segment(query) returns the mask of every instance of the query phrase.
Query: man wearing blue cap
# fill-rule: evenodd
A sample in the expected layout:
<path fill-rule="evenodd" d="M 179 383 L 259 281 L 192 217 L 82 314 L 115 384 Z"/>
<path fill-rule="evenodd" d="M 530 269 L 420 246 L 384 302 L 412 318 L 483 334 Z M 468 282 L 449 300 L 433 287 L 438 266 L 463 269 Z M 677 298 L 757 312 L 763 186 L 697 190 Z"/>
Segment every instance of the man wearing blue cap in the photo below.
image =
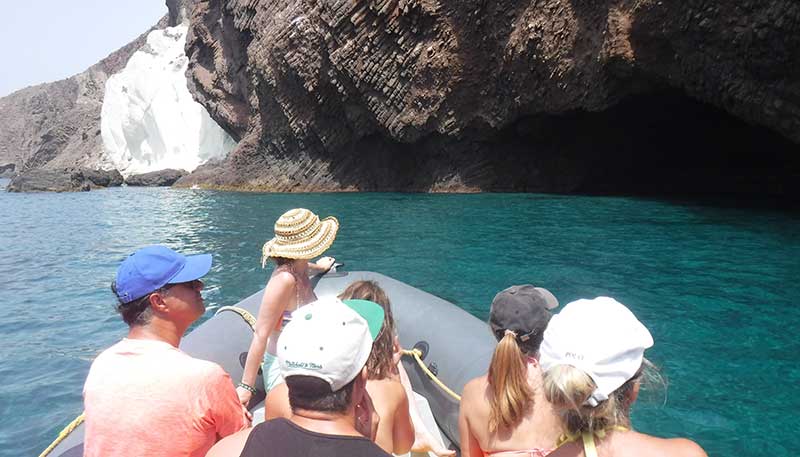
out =
<path fill-rule="evenodd" d="M 121 263 L 112 287 L 119 301 L 117 309 L 130 328 L 127 337 L 99 355 L 92 365 L 84 387 L 85 425 L 84 456 L 124 456 L 163 455 L 204 456 L 216 441 L 249 425 L 249 413 L 243 409 L 228 374 L 216 363 L 192 358 L 178 349 L 183 334 L 205 311 L 201 294 L 203 283 L 200 279 L 211 269 L 212 255 L 184 256 L 164 246 L 150 246 L 138 250 Z"/>

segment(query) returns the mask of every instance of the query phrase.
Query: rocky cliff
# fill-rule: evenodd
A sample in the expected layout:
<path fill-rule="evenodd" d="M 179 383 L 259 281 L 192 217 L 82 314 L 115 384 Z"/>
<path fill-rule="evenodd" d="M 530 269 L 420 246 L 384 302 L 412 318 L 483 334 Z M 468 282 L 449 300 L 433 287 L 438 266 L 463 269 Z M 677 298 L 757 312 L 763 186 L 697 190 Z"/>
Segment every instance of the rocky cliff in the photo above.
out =
<path fill-rule="evenodd" d="M 95 166 L 103 152 L 103 145 L 100 129 L 100 119 L 106 80 L 124 67 L 131 55 L 144 44 L 148 31 L 135 40 L 111 54 L 85 71 L 64 80 L 25 88 L 0 99 L 0 164 L 14 163 L 18 172 L 40 168 L 60 168 L 76 166 Z M 151 30 L 166 27 L 169 21 L 165 15 Z"/>
<path fill-rule="evenodd" d="M 621 189 L 615 181 L 629 179 L 631 172 L 648 170 L 666 189 L 692 175 L 695 184 L 758 192 L 766 182 L 780 194 L 800 175 L 800 64 L 800 4 L 794 0 L 688 1 L 644 0 L 231 0 L 225 1 L 195 0 L 189 10 L 190 28 L 186 48 L 190 61 L 187 77 L 194 96 L 238 143 L 226 161 L 200 168 L 181 183 L 272 190 L 550 190 Z M 786 174 L 776 184 L 774 169 Z M 765 162 L 759 148 L 770 148 Z"/>

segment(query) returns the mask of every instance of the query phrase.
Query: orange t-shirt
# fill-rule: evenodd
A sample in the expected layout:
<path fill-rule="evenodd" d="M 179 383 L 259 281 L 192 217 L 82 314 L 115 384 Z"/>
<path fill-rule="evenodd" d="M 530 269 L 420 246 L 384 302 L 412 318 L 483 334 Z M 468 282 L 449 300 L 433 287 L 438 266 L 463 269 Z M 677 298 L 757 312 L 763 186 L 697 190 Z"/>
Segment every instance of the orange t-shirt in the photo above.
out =
<path fill-rule="evenodd" d="M 229 376 L 218 364 L 193 358 L 167 343 L 153 340 L 124 339 L 100 354 L 92 365 L 84 387 L 85 426 L 84 457 L 105 456 L 125 457 L 130 456 L 204 456 L 217 440 L 240 430 L 249 425 Z"/>

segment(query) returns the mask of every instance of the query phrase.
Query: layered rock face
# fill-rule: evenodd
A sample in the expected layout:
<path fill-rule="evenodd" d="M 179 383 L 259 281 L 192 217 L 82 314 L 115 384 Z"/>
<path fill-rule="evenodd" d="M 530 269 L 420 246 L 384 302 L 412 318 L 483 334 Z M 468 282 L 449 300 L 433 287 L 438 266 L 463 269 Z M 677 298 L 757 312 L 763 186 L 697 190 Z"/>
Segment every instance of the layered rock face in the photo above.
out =
<path fill-rule="evenodd" d="M 695 111 L 696 100 L 721 119 L 729 116 L 766 127 L 789 140 L 773 140 L 791 156 L 797 156 L 800 131 L 800 6 L 795 0 L 744 0 L 739 2 L 642 0 L 592 1 L 570 0 L 521 1 L 517 0 L 231 0 L 224 2 L 195 0 L 192 7 L 187 45 L 189 86 L 194 96 L 238 143 L 226 162 L 200 168 L 180 183 L 271 190 L 525 190 L 568 191 L 584 189 L 605 163 L 624 163 L 580 136 L 601 133 L 591 128 L 570 132 L 570 127 L 586 127 L 579 113 L 609 113 L 623 101 L 654 94 L 683 97 L 688 110 L 669 113 L 673 119 Z M 634 123 L 629 131 L 614 125 L 613 119 L 595 117 L 594 125 L 607 125 L 623 136 L 605 145 L 649 155 L 649 145 L 660 140 L 640 133 L 648 116 L 664 121 L 664 113 L 655 114 L 639 102 L 639 114 L 624 112 Z"/>

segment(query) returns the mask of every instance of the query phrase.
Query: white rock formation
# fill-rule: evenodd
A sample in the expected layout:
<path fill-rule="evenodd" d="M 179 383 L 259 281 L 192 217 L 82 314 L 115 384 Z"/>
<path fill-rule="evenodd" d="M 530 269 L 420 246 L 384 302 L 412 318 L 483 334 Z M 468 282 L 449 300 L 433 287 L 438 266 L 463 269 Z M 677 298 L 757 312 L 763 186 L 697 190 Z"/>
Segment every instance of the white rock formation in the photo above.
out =
<path fill-rule="evenodd" d="M 110 77 L 107 81 L 101 115 L 101 132 L 105 151 L 104 166 L 116 168 L 124 175 L 174 168 L 190 171 L 211 158 L 223 157 L 236 145 L 230 136 L 215 123 L 203 106 L 194 101 L 187 88 L 185 74 L 188 63 L 184 50 L 187 28 L 186 24 L 154 31 L 147 36 L 147 44 L 134 54 L 121 72 Z"/>

